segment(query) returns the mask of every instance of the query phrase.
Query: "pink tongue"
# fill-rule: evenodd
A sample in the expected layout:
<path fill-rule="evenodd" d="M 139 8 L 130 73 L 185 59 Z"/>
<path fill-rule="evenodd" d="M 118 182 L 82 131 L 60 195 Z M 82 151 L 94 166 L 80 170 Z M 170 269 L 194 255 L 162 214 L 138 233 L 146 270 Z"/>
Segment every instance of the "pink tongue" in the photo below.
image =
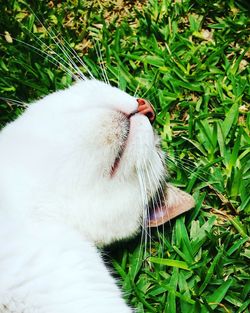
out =
<path fill-rule="evenodd" d="M 148 221 L 148 227 L 156 227 L 161 225 L 183 213 L 191 209 L 195 204 L 193 197 L 187 193 L 177 188 L 170 184 L 167 184 L 165 190 L 165 200 L 163 204 L 151 212 L 151 215 Z"/>

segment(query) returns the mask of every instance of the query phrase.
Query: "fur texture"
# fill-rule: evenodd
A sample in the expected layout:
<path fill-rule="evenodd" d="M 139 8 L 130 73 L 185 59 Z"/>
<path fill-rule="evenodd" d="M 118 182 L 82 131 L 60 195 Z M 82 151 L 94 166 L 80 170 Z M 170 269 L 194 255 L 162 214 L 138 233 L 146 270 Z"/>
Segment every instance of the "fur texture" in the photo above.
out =
<path fill-rule="evenodd" d="M 27 313 L 81 313 L 113 312 L 126 313 L 132 311 L 124 302 L 114 281 L 106 269 L 94 245 L 105 245 L 117 240 L 133 236 L 146 223 L 147 217 L 146 205 L 156 192 L 165 175 L 162 153 L 158 145 L 158 140 L 147 117 L 139 113 L 127 117 L 138 108 L 137 99 L 122 91 L 97 80 L 88 80 L 77 83 L 65 90 L 54 93 L 34 103 L 15 121 L 6 126 L 0 134 L 0 226 L 0 312 Z M 111 173 L 122 148 L 123 152 L 120 161 L 114 174 Z"/>
<path fill-rule="evenodd" d="M 160 149 L 156 147 L 158 141 L 146 116 L 137 113 L 128 120 L 126 115 L 136 110 L 138 105 L 136 99 L 118 89 L 97 81 L 91 80 L 78 83 L 68 89 L 54 93 L 34 103 L 15 121 L 3 129 L 0 136 L 0 145 L 1 149 L 0 162 L 1 169 L 0 188 L 1 210 L 16 211 L 20 214 L 42 219 L 57 220 L 72 226 L 80 232 L 89 241 L 99 244 L 108 244 L 112 242 L 132 235 L 137 232 L 145 216 L 145 201 L 149 193 L 154 195 L 165 172 Z M 120 148 L 124 142 L 124 135 L 129 129 L 129 133 L 125 150 L 120 161 L 119 168 L 115 175 L 111 177 L 110 173 Z M 144 177 L 143 187 L 140 183 L 138 176 Z"/>
<path fill-rule="evenodd" d="M 8 216 L 3 221 L 3 215 L 1 219 L 0 242 L 1 247 L 0 260 L 1 273 L 0 278 L 0 313 L 75 313 L 79 312 L 96 313 L 100 312 L 107 313 L 128 313 L 132 310 L 122 300 L 121 294 L 113 279 L 101 261 L 99 254 L 94 246 L 79 236 L 74 230 L 56 223 L 32 222 L 25 218 L 18 219 Z"/>

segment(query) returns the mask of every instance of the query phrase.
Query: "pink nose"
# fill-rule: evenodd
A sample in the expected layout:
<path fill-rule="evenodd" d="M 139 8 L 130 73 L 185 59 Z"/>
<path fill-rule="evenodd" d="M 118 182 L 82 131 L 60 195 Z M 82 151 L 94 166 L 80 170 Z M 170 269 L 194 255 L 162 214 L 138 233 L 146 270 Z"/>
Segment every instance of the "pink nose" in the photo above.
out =
<path fill-rule="evenodd" d="M 138 100 L 137 98 L 138 106 L 138 111 L 139 113 L 144 115 L 147 116 L 151 123 L 153 123 L 155 119 L 155 113 L 153 107 L 150 102 L 141 98 L 139 98 Z"/>

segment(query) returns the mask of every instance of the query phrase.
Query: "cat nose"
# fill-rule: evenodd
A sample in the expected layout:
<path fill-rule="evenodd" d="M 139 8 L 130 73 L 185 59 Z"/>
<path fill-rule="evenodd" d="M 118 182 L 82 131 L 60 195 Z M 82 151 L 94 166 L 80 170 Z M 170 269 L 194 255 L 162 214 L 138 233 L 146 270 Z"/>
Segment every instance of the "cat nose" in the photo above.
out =
<path fill-rule="evenodd" d="M 147 116 L 151 123 L 153 123 L 155 119 L 155 112 L 153 107 L 151 103 L 148 101 L 144 99 L 140 98 L 137 99 L 138 107 L 138 111 L 139 113 L 144 115 Z"/>

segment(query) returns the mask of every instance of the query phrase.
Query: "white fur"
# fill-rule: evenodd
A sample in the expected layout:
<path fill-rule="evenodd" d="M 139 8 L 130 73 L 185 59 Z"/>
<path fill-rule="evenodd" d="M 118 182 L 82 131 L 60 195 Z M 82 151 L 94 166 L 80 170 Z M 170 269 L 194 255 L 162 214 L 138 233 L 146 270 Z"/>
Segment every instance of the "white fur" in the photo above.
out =
<path fill-rule="evenodd" d="M 145 221 L 146 214 L 145 205 L 149 199 L 156 191 L 165 172 L 160 151 L 156 146 L 157 139 L 146 116 L 135 114 L 130 119 L 130 129 L 126 147 L 117 171 L 113 176 L 110 175 L 112 166 L 124 139 L 128 125 L 127 115 L 135 111 L 138 105 L 135 98 L 116 88 L 95 80 L 79 82 L 65 90 L 54 93 L 34 103 L 15 121 L 6 126 L 0 134 L 0 216 L 0 302 L 2 306 L 0 312 L 29 313 L 63 313 L 132 312 L 129 308 L 125 305 L 113 280 L 105 268 L 94 245 L 103 245 L 134 235 Z"/>
<path fill-rule="evenodd" d="M 74 231 L 64 226 L 47 223 L 30 221 L 21 218 L 18 220 L 9 216 L 2 216 L 0 220 L 2 227 L 0 233 L 1 257 L 0 264 L 1 268 L 0 295 L 0 312 L 35 313 L 73 313 L 82 312 L 95 313 L 99 312 L 108 313 L 116 312 L 125 313 L 131 312 L 122 299 L 118 288 L 102 262 L 96 248 L 88 242 L 84 240 Z"/>

